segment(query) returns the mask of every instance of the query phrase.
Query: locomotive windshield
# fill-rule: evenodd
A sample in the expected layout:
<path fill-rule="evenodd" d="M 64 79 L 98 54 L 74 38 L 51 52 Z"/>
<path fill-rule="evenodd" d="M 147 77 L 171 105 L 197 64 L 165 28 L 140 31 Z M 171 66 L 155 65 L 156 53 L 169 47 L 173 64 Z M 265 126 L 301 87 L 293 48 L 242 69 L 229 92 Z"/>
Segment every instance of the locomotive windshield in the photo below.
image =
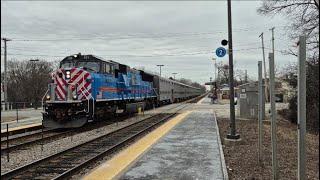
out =
<path fill-rule="evenodd" d="M 60 68 L 69 68 L 76 67 L 85 69 L 92 72 L 99 72 L 100 70 L 100 64 L 99 62 L 87 61 L 77 61 L 79 62 L 71 61 L 62 61 L 60 65 Z"/>
<path fill-rule="evenodd" d="M 61 62 L 60 68 L 71 68 L 75 66 L 75 63 L 71 61 L 64 61 L 66 62 Z"/>
<path fill-rule="evenodd" d="M 98 62 L 82 61 L 81 61 L 77 63 L 77 67 L 81 67 L 90 71 L 97 72 L 99 72 L 100 68 L 100 63 Z"/>

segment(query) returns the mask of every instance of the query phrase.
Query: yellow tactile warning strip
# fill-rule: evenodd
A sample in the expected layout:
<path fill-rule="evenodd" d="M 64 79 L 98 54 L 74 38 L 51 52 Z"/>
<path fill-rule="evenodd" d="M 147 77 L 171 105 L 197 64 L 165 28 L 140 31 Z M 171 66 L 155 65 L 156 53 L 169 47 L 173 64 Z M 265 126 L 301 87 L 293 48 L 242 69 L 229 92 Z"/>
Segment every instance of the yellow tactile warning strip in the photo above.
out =
<path fill-rule="evenodd" d="M 204 96 L 201 100 L 196 103 L 197 104 L 202 104 L 202 102 L 205 101 L 203 100 L 207 98 L 205 97 Z"/>
<path fill-rule="evenodd" d="M 94 180 L 101 179 L 105 180 L 108 179 L 112 179 L 118 176 L 122 172 L 133 162 L 138 158 L 145 152 L 162 137 L 185 118 L 192 111 L 187 111 L 175 117 L 169 121 L 159 127 L 141 139 L 118 154 L 114 157 L 97 168 L 83 178 L 85 180 Z"/>
<path fill-rule="evenodd" d="M 25 125 L 11 128 L 7 129 L 10 131 L 8 132 L 13 131 L 23 129 L 34 127 L 42 125 L 42 123 L 34 123 L 36 124 Z M 6 129 L 2 130 L 1 129 L 1 133 L 3 133 L 7 131 Z"/>

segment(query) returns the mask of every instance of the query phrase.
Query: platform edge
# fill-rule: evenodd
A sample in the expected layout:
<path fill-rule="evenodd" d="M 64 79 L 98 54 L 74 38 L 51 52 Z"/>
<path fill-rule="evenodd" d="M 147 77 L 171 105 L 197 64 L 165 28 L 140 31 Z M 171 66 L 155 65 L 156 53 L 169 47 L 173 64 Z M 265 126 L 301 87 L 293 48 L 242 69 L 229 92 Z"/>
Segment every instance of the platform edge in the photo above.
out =
<path fill-rule="evenodd" d="M 213 110 L 213 113 L 216 125 L 217 135 L 218 142 L 220 154 L 221 164 L 221 166 L 223 174 L 223 179 L 225 180 L 229 180 L 228 173 L 226 166 L 223 150 L 221 142 L 221 140 L 219 131 L 219 127 L 217 121 L 216 114 Z"/>

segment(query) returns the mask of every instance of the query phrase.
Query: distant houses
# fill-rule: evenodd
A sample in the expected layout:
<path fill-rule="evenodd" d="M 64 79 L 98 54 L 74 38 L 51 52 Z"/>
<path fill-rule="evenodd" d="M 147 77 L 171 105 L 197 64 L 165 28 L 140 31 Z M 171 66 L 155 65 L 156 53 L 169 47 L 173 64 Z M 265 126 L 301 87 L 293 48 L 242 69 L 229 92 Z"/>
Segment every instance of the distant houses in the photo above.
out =
<path fill-rule="evenodd" d="M 292 97 L 295 93 L 296 90 L 291 87 L 288 82 L 287 83 L 284 79 L 278 78 L 277 78 L 275 82 L 275 90 L 276 102 L 282 102 L 287 103 L 290 97 Z M 218 99 L 229 99 L 230 89 L 228 84 L 221 84 L 217 91 L 218 93 Z M 243 86 L 246 84 L 252 84 L 252 86 L 256 86 L 257 88 L 258 83 L 257 81 L 253 81 L 251 82 L 239 85 L 234 88 L 235 93 L 235 97 L 239 97 L 240 91 L 242 86 Z M 268 95 L 269 93 L 269 87 L 268 89 Z"/>

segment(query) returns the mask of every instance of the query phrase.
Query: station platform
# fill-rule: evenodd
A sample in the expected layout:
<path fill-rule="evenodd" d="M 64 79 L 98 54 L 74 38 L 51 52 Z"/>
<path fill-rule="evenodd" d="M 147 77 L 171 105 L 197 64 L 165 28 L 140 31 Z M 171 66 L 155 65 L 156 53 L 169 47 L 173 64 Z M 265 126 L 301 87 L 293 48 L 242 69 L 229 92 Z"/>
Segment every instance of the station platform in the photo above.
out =
<path fill-rule="evenodd" d="M 42 113 L 41 115 L 42 109 L 34 110 L 36 109 L 24 109 L 18 111 L 18 121 L 15 120 L 17 115 L 15 110 L 5 111 L 1 111 L 1 132 L 5 132 L 8 123 L 9 131 L 14 131 L 14 130 L 26 128 L 26 127 L 37 126 L 42 123 Z"/>
<path fill-rule="evenodd" d="M 94 169 L 83 178 L 87 180 L 100 179 L 228 179 L 218 128 L 214 112 L 212 108 L 211 99 L 205 97 L 197 103 L 190 104 L 175 117 L 170 120 L 138 141 L 116 155 L 111 159 Z"/>
<path fill-rule="evenodd" d="M 28 127 L 38 126 L 42 124 L 42 117 L 31 117 L 33 118 L 28 118 L 21 120 L 17 121 L 19 122 L 13 121 L 5 123 L 1 123 L 1 133 L 2 133 L 7 131 L 6 127 L 8 123 L 9 131 L 15 131 L 21 129 L 30 128 Z"/>

